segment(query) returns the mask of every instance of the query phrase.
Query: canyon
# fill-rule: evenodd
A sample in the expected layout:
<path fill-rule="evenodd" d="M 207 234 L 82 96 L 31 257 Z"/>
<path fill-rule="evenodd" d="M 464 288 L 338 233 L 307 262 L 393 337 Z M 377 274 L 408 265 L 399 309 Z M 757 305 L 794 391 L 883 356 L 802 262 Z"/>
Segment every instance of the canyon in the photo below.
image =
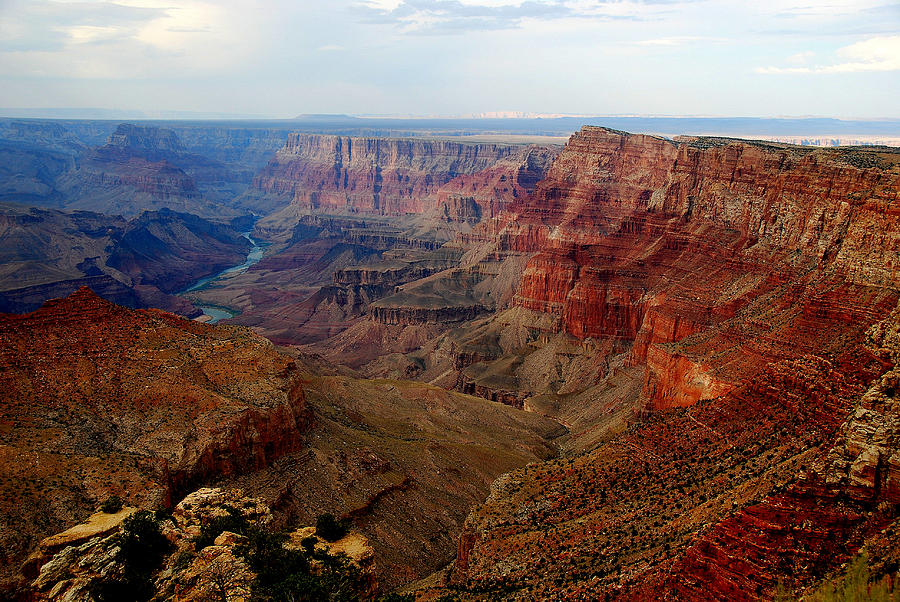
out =
<path fill-rule="evenodd" d="M 92 290 L 115 302 L 132 307 L 158 307 L 193 317 L 199 314 L 198 310 L 184 299 L 172 295 L 196 280 L 239 262 L 250 247 L 249 241 L 227 226 L 210 222 L 191 214 L 178 213 L 165 208 L 158 211 L 147 211 L 130 220 L 86 211 L 70 212 L 3 203 L 0 210 L 0 311 L 21 313 L 37 309 L 46 300 L 68 295 L 82 286 L 90 286 Z"/>
<path fill-rule="evenodd" d="M 87 137 L 82 128 L 7 125 L 8 146 L 22 157 L 11 200 L 38 200 L 57 209 L 3 205 L 2 310 L 31 314 L 2 316 L 4 447 L 12 458 L 37 458 L 5 481 L 10 494 L 53 480 L 53 505 L 38 500 L 3 511 L 35 510 L 3 525 L 10 553 L 4 578 L 15 582 L 16 567 L 43 537 L 75 524 L 113 492 L 136 506 L 173 505 L 199 485 L 213 484 L 266 503 L 279 527 L 309 524 L 324 511 L 347 518 L 370 543 L 381 590 L 401 589 L 423 599 L 599 599 L 771 599 L 783 591 L 796 596 L 833 578 L 863 550 L 885 576 L 897 571 L 873 551 L 898 528 L 900 481 L 895 394 L 900 346 L 900 150 L 888 147 L 810 148 L 770 142 L 694 136 L 665 138 L 585 125 L 562 146 L 421 136 L 402 138 L 249 128 L 104 126 Z M 229 308 L 236 317 L 211 327 L 157 310 L 120 308 L 83 289 L 60 301 L 83 283 L 115 302 L 197 315 L 191 303 Z M 266 245 L 261 261 L 177 297 L 191 283 L 242 261 L 250 246 L 236 231 L 250 229 Z M 100 487 L 96 472 L 115 474 L 123 486 Z M 160 427 L 140 434 L 149 419 Z"/>

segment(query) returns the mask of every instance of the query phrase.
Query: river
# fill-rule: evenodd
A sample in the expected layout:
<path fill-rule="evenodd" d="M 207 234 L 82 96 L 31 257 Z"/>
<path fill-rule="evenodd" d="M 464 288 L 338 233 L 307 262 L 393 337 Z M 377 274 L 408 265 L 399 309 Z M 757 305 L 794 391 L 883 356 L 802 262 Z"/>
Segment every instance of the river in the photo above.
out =
<path fill-rule="evenodd" d="M 230 267 L 220 272 L 202 279 L 178 294 L 182 294 L 203 289 L 218 279 L 245 271 L 250 267 L 261 260 L 265 249 L 250 236 L 251 231 L 241 233 L 252 245 L 245 261 L 238 265 Z M 195 303 L 196 307 L 200 309 L 209 318 L 206 323 L 214 324 L 221 320 L 236 316 L 236 312 L 219 306 L 201 305 Z"/>

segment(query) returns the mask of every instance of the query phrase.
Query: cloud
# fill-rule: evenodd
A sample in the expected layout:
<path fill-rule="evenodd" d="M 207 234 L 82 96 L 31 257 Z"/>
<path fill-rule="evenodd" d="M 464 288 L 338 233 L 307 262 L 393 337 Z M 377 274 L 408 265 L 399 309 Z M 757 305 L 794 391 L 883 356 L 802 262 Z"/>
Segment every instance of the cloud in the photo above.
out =
<path fill-rule="evenodd" d="M 725 38 L 715 38 L 700 36 L 673 36 L 669 37 L 641 40 L 634 43 L 643 46 L 678 46 L 698 42 L 712 42 L 719 43 L 727 41 Z"/>
<path fill-rule="evenodd" d="M 793 65 L 802 65 L 807 63 L 811 58 L 815 56 L 815 52 L 809 51 L 805 51 L 803 52 L 799 52 L 787 57 L 786 61 Z"/>
<path fill-rule="evenodd" d="M 165 10 L 152 7 L 143 7 L 101 2 L 62 2 L 46 0 L 34 0 L 30 2 L 18 1 L 5 3 L 0 14 L 0 51 L 47 51 L 63 49 L 69 43 L 84 44 L 103 43 L 132 36 L 145 24 L 165 15 Z"/>
<path fill-rule="evenodd" d="M 324 45 L 316 48 L 317 51 L 322 52 L 340 51 L 346 49 L 342 46 L 333 44 Z"/>
<path fill-rule="evenodd" d="M 650 13 L 658 12 L 663 6 L 670 3 L 663 0 L 526 0 L 515 2 L 508 0 L 365 0 L 354 4 L 355 9 L 365 23 L 393 25 L 405 33 L 443 34 L 482 30 L 516 29 L 528 21 L 546 21 L 577 18 L 599 20 L 638 20 Z"/>
<path fill-rule="evenodd" d="M 754 72 L 762 74 L 824 74 L 870 72 L 882 72 L 900 70 L 900 36 L 875 37 L 840 48 L 834 53 L 838 62 L 826 65 L 783 67 L 775 66 L 757 67 Z M 813 53 L 799 53 L 805 57 L 811 57 Z M 793 55 L 788 61 L 795 58 L 800 55 Z"/>
<path fill-rule="evenodd" d="M 197 74 L 218 74 L 247 63 L 253 58 L 248 51 L 259 45 L 260 34 L 255 24 L 259 11 L 236 12 L 223 1 L 213 3 L 208 0 L 136 0 L 63 2 L 56 0 L 15 0 L 3 5 L 0 22 L 0 76 L 78 79 L 120 79 L 163 76 L 186 77 Z"/>

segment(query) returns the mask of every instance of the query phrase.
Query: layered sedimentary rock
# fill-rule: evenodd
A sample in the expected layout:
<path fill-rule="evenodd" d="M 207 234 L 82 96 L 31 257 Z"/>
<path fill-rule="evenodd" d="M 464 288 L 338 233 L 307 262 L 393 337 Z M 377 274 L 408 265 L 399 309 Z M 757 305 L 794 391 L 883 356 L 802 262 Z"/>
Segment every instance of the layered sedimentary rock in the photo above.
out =
<path fill-rule="evenodd" d="M 587 127 L 573 137 L 534 194 L 464 238 L 468 245 L 493 245 L 501 252 L 532 253 L 512 304 L 525 315 L 526 346 L 511 336 L 515 322 L 480 329 L 496 341 L 494 350 L 461 370 L 463 387 L 482 374 L 487 396 L 504 391 L 504 383 L 538 383 L 525 405 L 571 416 L 573 403 L 606 403 L 608 388 L 629 413 L 625 431 L 607 430 L 604 444 L 587 454 L 514 473 L 496 484 L 487 503 L 470 516 L 450 579 L 467 591 L 499 596 L 656 598 L 669 591 L 686 598 L 754 599 L 771 597 L 779 581 L 795 591 L 813 583 L 855 553 L 864 542 L 893 520 L 896 486 L 892 355 L 889 349 L 896 317 L 886 319 L 900 299 L 900 210 L 900 163 L 896 149 L 807 149 L 723 139 L 666 140 Z M 606 367 L 572 390 L 573 380 L 541 381 L 535 358 L 556 363 L 564 340 L 608 341 Z M 458 354 L 481 348 L 476 337 L 463 344 Z M 581 432 L 569 441 L 578 450 Z"/>
<path fill-rule="evenodd" d="M 336 335 L 367 314 L 372 302 L 394 293 L 397 286 L 425 277 L 455 265 L 461 253 L 454 249 L 441 249 L 441 242 L 434 231 L 424 231 L 416 218 L 383 218 L 306 215 L 294 225 L 288 239 L 243 275 L 191 295 L 211 303 L 229 306 L 242 312 L 235 322 L 260 328 L 262 333 L 280 343 L 306 344 Z"/>
<path fill-rule="evenodd" d="M 259 469 L 300 446 L 308 419 L 298 368 L 291 359 L 274 351 L 269 341 L 240 328 L 212 328 L 157 310 L 132 310 L 116 306 L 83 289 L 67 298 L 49 302 L 31 315 L 0 315 L 0 405 L 2 412 L 2 522 L 0 529 L 7 567 L 31 548 L 35 536 L 61 530 L 114 493 L 132 503 L 150 508 L 166 504 L 199 480 Z"/>
<path fill-rule="evenodd" d="M 738 381 L 742 372 L 771 359 L 819 350 L 823 325 L 870 324 L 886 310 L 876 298 L 881 287 L 897 286 L 900 240 L 895 223 L 900 175 L 896 155 L 889 149 L 818 150 L 723 139 L 683 139 L 675 141 L 587 127 L 574 136 L 531 196 L 512 205 L 507 212 L 464 237 L 466 244 L 494 244 L 500 251 L 532 253 L 518 288 L 515 305 L 559 318 L 555 330 L 580 339 L 611 338 L 634 343 L 630 363 L 649 365 L 645 394 L 655 407 L 689 404 L 721 394 Z M 706 357 L 715 347 L 732 349 L 724 360 L 711 363 Z M 762 334 L 736 344 L 738 334 Z M 860 295 L 864 302 L 852 304 L 846 300 Z"/>
<path fill-rule="evenodd" d="M 269 164 L 254 180 L 254 184 L 261 192 L 289 197 L 297 209 L 312 209 L 327 212 L 396 215 L 425 212 L 445 204 L 457 220 L 471 215 L 471 208 L 461 213 L 452 207 L 459 206 L 458 198 L 471 198 L 485 217 L 493 216 L 507 203 L 530 192 L 543 175 L 556 151 L 543 147 L 490 144 L 473 144 L 436 140 L 368 138 L 306 134 L 290 134 L 286 144 Z"/>

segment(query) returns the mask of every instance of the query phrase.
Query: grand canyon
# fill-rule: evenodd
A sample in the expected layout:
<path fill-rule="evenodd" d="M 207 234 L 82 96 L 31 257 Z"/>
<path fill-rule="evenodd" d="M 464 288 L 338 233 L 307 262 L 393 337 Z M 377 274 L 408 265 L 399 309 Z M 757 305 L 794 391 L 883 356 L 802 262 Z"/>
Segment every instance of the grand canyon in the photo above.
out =
<path fill-rule="evenodd" d="M 20 600 L 169 599 L 284 599 L 268 565 L 294 560 L 313 599 L 681 599 L 764 600 L 822 596 L 860 586 L 872 595 L 891 596 L 900 560 L 900 371 L 900 149 L 887 146 L 817 147 L 713 136 L 655 136 L 586 125 L 567 138 L 532 134 L 480 135 L 413 129 L 397 135 L 314 123 L 240 124 L 19 120 L 0 120 L 0 490 L 0 577 L 5 598 Z M 162 542 L 154 553 L 139 526 L 150 524 Z M 333 517 L 342 532 L 329 539 L 322 517 Z M 127 550 L 144 545 L 141 565 Z"/>

